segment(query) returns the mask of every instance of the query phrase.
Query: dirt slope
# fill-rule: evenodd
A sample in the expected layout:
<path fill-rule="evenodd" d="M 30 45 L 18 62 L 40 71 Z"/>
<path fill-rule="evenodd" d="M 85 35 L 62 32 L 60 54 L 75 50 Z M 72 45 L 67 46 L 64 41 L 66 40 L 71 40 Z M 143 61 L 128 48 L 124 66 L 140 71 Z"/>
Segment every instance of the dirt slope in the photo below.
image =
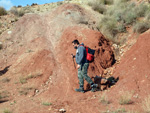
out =
<path fill-rule="evenodd" d="M 148 31 L 140 35 L 136 43 L 130 50 L 126 52 L 121 61 L 119 65 L 117 65 L 115 70 L 114 71 L 113 75 L 116 77 L 119 77 L 119 80 L 115 87 L 111 88 L 111 89 L 108 94 L 109 95 L 111 100 L 116 102 L 117 104 L 118 100 L 117 98 L 121 98 L 119 97 L 124 94 L 120 93 L 123 92 L 128 91 L 133 94 L 132 98 L 133 104 L 129 107 L 137 111 L 138 109 L 140 112 L 144 112 L 142 107 L 144 99 L 148 97 L 150 93 L 149 86 L 150 88 L 149 76 L 150 78 L 150 70 L 149 72 L 150 64 L 149 60 L 150 56 L 150 46 L 149 44 L 150 40 L 149 35 L 150 37 L 150 31 Z M 116 95 L 114 96 L 111 95 Z"/>
<path fill-rule="evenodd" d="M 94 63 L 90 67 L 89 74 L 91 77 L 97 75 L 102 74 L 104 69 L 109 67 L 113 64 L 114 60 L 114 56 L 108 41 L 104 37 L 100 32 L 89 29 L 91 28 L 96 30 L 95 25 L 97 21 L 92 13 L 74 4 L 66 4 L 59 7 L 52 12 L 45 14 L 40 15 L 36 14 L 28 14 L 24 16 L 16 23 L 11 31 L 7 31 L 2 34 L 0 38 L 0 41 L 3 42 L 3 48 L 0 55 L 0 66 L 1 74 L 0 78 L 1 86 L 1 92 L 5 93 L 7 96 L 4 101 L 1 102 L 0 107 L 1 111 L 6 108 L 16 113 L 49 113 L 58 112 L 59 109 L 64 108 L 69 112 L 85 112 L 90 113 L 94 110 L 96 113 L 100 109 L 95 109 L 95 104 L 92 103 L 97 100 L 91 101 L 93 94 L 94 93 L 88 92 L 84 94 L 77 93 L 73 90 L 78 87 L 77 71 L 74 66 L 70 53 L 76 53 L 71 44 L 72 40 L 77 39 L 84 43 L 90 47 L 96 50 L 96 58 Z M 53 103 L 50 107 L 42 103 Z M 87 84 L 86 82 L 85 88 Z M 11 66 L 8 68 L 6 67 Z"/>

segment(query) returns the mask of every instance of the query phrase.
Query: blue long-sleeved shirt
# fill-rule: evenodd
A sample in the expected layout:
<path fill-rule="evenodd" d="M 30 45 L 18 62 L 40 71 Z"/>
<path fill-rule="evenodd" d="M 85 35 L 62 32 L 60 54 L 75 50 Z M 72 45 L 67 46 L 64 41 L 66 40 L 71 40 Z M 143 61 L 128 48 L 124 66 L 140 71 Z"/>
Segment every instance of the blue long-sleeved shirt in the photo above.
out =
<path fill-rule="evenodd" d="M 80 65 L 84 65 L 83 64 L 88 62 L 86 59 L 86 50 L 83 43 L 79 45 L 76 51 L 76 57 L 75 55 L 76 61 L 76 63 Z"/>

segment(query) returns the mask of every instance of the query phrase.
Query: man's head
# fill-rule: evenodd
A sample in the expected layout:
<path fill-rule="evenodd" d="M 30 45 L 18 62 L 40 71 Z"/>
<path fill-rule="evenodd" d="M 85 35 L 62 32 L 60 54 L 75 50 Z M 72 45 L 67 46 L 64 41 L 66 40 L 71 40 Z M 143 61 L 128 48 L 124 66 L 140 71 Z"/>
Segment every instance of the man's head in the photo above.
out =
<path fill-rule="evenodd" d="M 78 40 L 74 40 L 73 42 L 72 40 L 72 43 L 75 49 L 77 49 L 78 45 L 79 45 L 79 41 Z"/>

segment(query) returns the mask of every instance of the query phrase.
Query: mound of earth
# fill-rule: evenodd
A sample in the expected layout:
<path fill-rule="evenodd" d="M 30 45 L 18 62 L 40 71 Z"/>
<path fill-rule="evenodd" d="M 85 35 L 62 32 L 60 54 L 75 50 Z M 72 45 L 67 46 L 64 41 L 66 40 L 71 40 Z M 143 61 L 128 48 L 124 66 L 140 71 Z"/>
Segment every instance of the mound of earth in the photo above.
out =
<path fill-rule="evenodd" d="M 63 108 L 70 112 L 86 112 L 99 111 L 95 110 L 95 106 L 89 97 L 92 98 L 93 94 L 91 92 L 84 94 L 75 93 L 74 89 L 79 87 L 78 82 L 77 74 L 77 70 L 75 69 L 73 59 L 71 58 L 71 54 L 76 52 L 75 51 L 72 46 L 71 42 L 75 39 L 77 39 L 90 47 L 96 50 L 95 56 L 96 56 L 95 60 L 90 66 L 89 73 L 90 77 L 102 74 L 103 70 L 111 66 L 114 62 L 114 55 L 109 43 L 101 33 L 91 29 L 96 29 L 95 25 L 97 21 L 92 13 L 74 4 L 66 4 L 59 7 L 53 11 L 49 13 L 41 15 L 35 14 L 28 14 L 24 16 L 16 23 L 11 31 L 4 32 L 1 36 L 0 40 L 3 44 L 3 48 L 0 55 L 0 66 L 1 74 L 0 78 L 1 86 L 0 92 L 7 92 L 7 102 L 1 102 L 0 107 L 2 109 L 6 107 L 17 113 L 30 113 L 28 112 L 37 113 L 41 113 L 58 112 L 58 109 Z M 47 103 L 52 103 L 52 105 L 47 107 Z M 86 88 L 87 83 L 85 83 Z"/>
<path fill-rule="evenodd" d="M 148 97 L 150 93 L 149 86 L 150 88 L 150 69 L 149 71 L 150 65 L 150 44 L 149 46 L 150 38 L 150 30 L 140 35 L 136 43 L 130 50 L 126 52 L 119 65 L 117 65 L 115 70 L 114 71 L 114 75 L 115 77 L 119 77 L 119 80 L 115 87 L 111 88 L 111 89 L 108 94 L 112 100 L 118 102 L 118 97 L 119 99 L 122 94 L 123 96 L 122 92 L 129 91 L 132 95 L 132 99 L 133 103 L 130 107 L 137 111 L 138 110 L 142 112 L 143 112 L 143 107 L 142 109 L 143 104 L 141 103 L 145 100 L 144 99 Z"/>

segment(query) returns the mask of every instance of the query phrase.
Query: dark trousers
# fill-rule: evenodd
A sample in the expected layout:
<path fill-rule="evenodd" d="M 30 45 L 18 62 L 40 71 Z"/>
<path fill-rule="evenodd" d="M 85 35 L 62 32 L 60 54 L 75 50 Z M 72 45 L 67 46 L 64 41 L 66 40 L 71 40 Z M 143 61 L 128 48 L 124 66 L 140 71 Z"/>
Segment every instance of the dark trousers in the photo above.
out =
<path fill-rule="evenodd" d="M 80 67 L 78 70 L 78 74 L 79 84 L 82 89 L 84 86 L 84 79 L 90 84 L 94 83 L 93 82 L 91 78 L 87 75 L 88 67 L 89 67 L 89 63 L 85 63 L 81 66 Z"/>

